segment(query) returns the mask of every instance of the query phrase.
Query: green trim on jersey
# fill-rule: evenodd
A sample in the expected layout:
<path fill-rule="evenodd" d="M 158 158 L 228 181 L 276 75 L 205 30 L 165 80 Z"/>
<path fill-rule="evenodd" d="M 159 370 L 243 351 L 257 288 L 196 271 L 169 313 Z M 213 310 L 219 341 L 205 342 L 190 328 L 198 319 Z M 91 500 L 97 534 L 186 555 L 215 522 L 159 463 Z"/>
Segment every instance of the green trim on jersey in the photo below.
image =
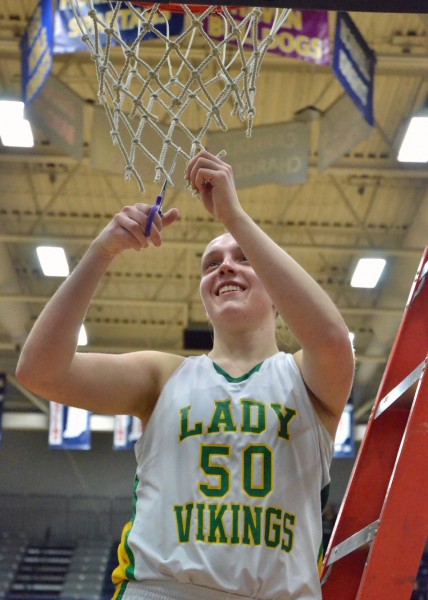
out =
<path fill-rule="evenodd" d="M 128 542 L 128 538 L 133 526 L 135 520 L 137 507 L 137 490 L 139 483 L 139 479 L 137 475 L 135 478 L 133 492 L 133 511 L 132 520 L 126 523 L 122 530 L 121 540 L 118 549 L 118 557 L 119 563 L 112 573 L 112 580 L 116 587 L 116 591 L 112 600 L 121 600 L 126 589 L 126 585 L 129 580 L 136 580 L 135 573 L 135 558 Z"/>
<path fill-rule="evenodd" d="M 233 377 L 226 372 L 223 368 L 213 361 L 212 362 L 215 369 L 220 375 L 224 376 L 227 381 L 231 383 L 239 383 L 248 379 L 253 373 L 258 372 L 263 364 L 263 361 L 254 366 L 252 369 L 245 374 L 239 377 Z"/>
<path fill-rule="evenodd" d="M 124 580 L 119 584 L 117 585 L 115 593 L 112 598 L 112 600 L 122 600 L 124 596 L 126 589 L 128 585 L 129 581 Z"/>
<path fill-rule="evenodd" d="M 135 580 L 135 561 L 133 553 L 128 543 L 128 538 L 135 520 L 137 507 L 137 490 L 139 483 L 139 479 L 136 475 L 135 479 L 133 493 L 133 514 L 132 518 L 131 525 L 126 535 L 124 544 L 126 552 L 129 558 L 129 564 L 126 568 L 125 571 L 128 579 Z"/>

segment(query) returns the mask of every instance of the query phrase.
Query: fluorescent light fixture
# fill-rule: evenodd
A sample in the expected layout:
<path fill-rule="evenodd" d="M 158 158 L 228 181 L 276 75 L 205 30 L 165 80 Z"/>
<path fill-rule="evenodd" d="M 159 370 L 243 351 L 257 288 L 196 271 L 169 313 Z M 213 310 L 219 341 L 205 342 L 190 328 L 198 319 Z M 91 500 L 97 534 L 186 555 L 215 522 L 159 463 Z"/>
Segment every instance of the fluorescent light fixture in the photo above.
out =
<path fill-rule="evenodd" d="M 65 277 L 69 275 L 69 268 L 64 250 L 62 247 L 40 246 L 36 249 L 41 268 L 45 276 Z"/>
<path fill-rule="evenodd" d="M 30 122 L 24 118 L 24 103 L 18 101 L 2 100 L 0 103 L 0 137 L 4 146 L 13 147 L 34 147 L 34 142 Z"/>
<path fill-rule="evenodd" d="M 424 108 L 416 113 L 411 119 L 406 130 L 397 158 L 397 160 L 401 162 L 424 163 L 428 162 L 428 108 Z"/>
<path fill-rule="evenodd" d="M 351 286 L 361 288 L 373 288 L 377 285 L 386 263 L 386 259 L 374 258 L 364 258 L 359 260 L 351 280 Z"/>
<path fill-rule="evenodd" d="M 82 323 L 82 325 L 79 332 L 78 341 L 78 346 L 86 346 L 88 343 L 87 335 L 86 330 L 84 325 Z"/>

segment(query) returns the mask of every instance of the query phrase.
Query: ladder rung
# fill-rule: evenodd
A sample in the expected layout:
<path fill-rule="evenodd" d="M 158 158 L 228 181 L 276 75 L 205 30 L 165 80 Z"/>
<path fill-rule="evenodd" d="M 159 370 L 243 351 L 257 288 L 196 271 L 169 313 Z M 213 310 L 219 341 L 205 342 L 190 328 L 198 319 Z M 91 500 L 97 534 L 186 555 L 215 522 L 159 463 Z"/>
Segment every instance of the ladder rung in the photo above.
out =
<path fill-rule="evenodd" d="M 330 565 L 346 556 L 357 549 L 371 542 L 375 538 L 380 520 L 378 519 L 350 537 L 334 547 L 330 553 L 327 565 Z"/>
<path fill-rule="evenodd" d="M 378 418 L 381 414 L 395 402 L 413 385 L 419 380 L 427 361 L 424 360 L 407 376 L 395 387 L 379 402 L 374 418 Z"/>

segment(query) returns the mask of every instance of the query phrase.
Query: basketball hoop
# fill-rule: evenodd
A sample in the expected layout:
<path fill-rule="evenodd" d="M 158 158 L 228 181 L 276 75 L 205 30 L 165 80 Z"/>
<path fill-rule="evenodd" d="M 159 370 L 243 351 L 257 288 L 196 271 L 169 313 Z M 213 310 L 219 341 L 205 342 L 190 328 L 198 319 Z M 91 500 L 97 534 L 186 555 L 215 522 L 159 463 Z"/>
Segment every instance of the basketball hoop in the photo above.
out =
<path fill-rule="evenodd" d="M 257 32 L 262 10 L 256 7 L 247 9 L 244 15 L 225 6 L 173 4 L 149 4 L 145 2 L 108 2 L 109 11 L 104 13 L 96 9 L 94 0 L 71 0 L 72 8 L 84 42 L 88 47 L 95 62 L 99 86 L 98 97 L 106 112 L 110 125 L 113 144 L 118 145 L 125 160 L 125 179 L 135 178 L 142 192 L 144 185 L 135 160 L 149 161 L 154 167 L 154 181 L 158 182 L 162 178 L 172 184 L 170 168 L 175 155 L 179 154 L 187 161 L 203 148 L 203 137 L 212 129 L 227 131 L 227 114 L 237 115 L 247 126 L 247 137 L 251 136 L 255 112 L 256 79 L 266 52 L 276 33 L 287 19 L 290 9 L 276 8 L 268 34 L 260 40 Z M 135 40 L 125 42 L 120 26 L 120 17 L 123 10 L 138 24 Z M 173 35 L 170 31 L 171 11 L 184 14 L 184 24 L 179 32 Z M 220 19 L 222 34 L 220 41 L 210 36 L 210 22 L 211 18 Z M 157 51 L 161 50 L 161 57 L 153 60 L 144 48 L 149 37 L 154 41 Z M 159 140 L 156 152 L 151 148 L 154 139 Z"/>
<path fill-rule="evenodd" d="M 161 3 L 158 5 L 160 10 L 172 12 L 177 13 L 184 13 L 183 5 L 178 3 L 171 3 Z M 191 9 L 193 13 L 198 14 L 203 12 L 210 6 L 206 4 L 188 4 L 189 8 Z M 141 7 L 146 8 L 150 8 L 155 3 L 144 2 L 140 1 L 130 0 L 131 4 Z M 215 7 L 217 11 L 221 11 L 222 7 L 220 5 Z"/>

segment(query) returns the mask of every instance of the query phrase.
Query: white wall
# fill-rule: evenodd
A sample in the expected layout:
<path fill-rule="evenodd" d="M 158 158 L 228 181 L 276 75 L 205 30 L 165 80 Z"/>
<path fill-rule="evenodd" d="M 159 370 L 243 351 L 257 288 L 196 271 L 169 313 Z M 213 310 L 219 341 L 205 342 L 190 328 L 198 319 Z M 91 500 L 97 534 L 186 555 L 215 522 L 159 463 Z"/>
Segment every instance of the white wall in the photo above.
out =
<path fill-rule="evenodd" d="M 91 451 L 78 451 L 68 452 L 48 449 L 47 432 L 33 431 L 29 432 L 6 430 L 0 450 L 0 530 L 15 533 L 22 531 L 36 538 L 45 535 L 48 525 L 54 537 L 81 536 L 93 537 L 118 535 L 122 526 L 132 516 L 132 493 L 136 464 L 133 451 L 112 451 L 112 434 L 94 433 Z"/>

